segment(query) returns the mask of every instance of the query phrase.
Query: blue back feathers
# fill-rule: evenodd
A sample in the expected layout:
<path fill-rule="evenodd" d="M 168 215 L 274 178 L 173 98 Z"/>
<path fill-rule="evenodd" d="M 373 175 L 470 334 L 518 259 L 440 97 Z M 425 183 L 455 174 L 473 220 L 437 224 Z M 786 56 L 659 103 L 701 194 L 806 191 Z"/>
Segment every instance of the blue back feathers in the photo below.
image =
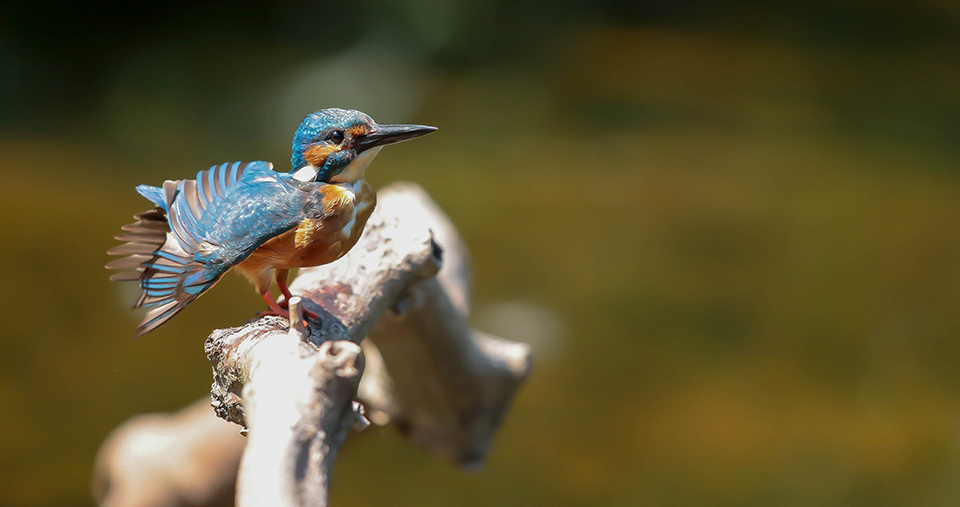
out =
<path fill-rule="evenodd" d="M 275 172 L 267 162 L 221 164 L 199 172 L 193 180 L 165 181 L 162 187 L 141 185 L 136 190 L 160 208 L 136 215 L 137 222 L 123 227 L 127 233 L 116 237 L 129 242 L 112 249 L 107 253 L 130 256 L 111 262 L 107 268 L 129 270 L 115 274 L 112 280 L 140 280 L 142 294 L 135 306 L 150 309 L 137 331 L 141 335 L 159 326 L 213 286 L 227 270 L 241 261 L 267 240 L 297 225 L 301 219 L 308 194 L 299 190 L 289 174 Z"/>

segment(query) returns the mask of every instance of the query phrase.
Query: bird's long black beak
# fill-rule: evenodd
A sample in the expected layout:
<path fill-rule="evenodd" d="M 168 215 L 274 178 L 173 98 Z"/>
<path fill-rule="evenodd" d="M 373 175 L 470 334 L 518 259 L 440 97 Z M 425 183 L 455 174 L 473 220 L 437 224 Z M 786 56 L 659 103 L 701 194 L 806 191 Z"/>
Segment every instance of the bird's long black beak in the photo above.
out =
<path fill-rule="evenodd" d="M 422 136 L 437 130 L 436 127 L 420 125 L 376 125 L 373 131 L 357 139 L 354 145 L 355 150 L 359 153 L 371 148 L 388 144 L 396 143 Z"/>

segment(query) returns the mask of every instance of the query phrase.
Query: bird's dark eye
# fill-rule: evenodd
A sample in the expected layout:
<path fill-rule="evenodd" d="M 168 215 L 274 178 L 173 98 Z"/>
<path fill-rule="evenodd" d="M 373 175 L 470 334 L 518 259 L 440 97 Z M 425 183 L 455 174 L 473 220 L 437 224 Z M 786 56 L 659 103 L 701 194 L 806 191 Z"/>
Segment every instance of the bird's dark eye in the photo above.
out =
<path fill-rule="evenodd" d="M 344 135 L 342 131 L 334 131 L 330 136 L 330 140 L 335 144 L 340 144 L 344 139 Z"/>

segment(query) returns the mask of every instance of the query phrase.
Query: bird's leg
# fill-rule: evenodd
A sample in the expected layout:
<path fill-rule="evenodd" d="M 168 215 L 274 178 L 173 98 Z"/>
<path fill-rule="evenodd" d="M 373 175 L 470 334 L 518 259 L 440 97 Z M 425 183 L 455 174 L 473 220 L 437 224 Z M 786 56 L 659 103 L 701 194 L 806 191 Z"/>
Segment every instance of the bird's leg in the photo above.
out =
<path fill-rule="evenodd" d="M 276 283 L 284 298 L 283 300 L 277 303 L 279 307 L 286 309 L 289 307 L 289 303 L 288 303 L 293 296 L 291 293 L 287 284 L 289 269 L 275 269 L 274 274 Z M 302 312 L 306 318 L 319 322 L 319 315 L 305 308 L 302 308 Z"/>
<path fill-rule="evenodd" d="M 269 316 L 280 316 L 286 319 L 289 319 L 289 312 L 280 307 L 278 303 L 273 298 L 269 291 L 261 292 L 261 297 L 268 304 L 269 309 L 258 313 L 258 317 Z"/>
<path fill-rule="evenodd" d="M 274 269 L 274 276 L 275 282 L 284 298 L 283 300 L 278 302 L 279 306 L 283 308 L 288 308 L 288 303 L 292 296 L 292 295 L 287 284 L 289 269 Z"/>

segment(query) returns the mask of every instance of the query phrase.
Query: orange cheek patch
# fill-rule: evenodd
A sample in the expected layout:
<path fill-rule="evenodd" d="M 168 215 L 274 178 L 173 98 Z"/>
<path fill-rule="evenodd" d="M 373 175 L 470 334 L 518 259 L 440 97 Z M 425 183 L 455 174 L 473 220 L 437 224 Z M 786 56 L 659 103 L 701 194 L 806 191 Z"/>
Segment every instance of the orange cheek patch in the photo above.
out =
<path fill-rule="evenodd" d="M 307 149 L 304 153 L 304 159 L 311 165 L 318 168 L 323 166 L 328 156 L 334 152 L 338 151 L 338 148 L 334 146 L 321 144 L 314 144 L 307 148 Z"/>

